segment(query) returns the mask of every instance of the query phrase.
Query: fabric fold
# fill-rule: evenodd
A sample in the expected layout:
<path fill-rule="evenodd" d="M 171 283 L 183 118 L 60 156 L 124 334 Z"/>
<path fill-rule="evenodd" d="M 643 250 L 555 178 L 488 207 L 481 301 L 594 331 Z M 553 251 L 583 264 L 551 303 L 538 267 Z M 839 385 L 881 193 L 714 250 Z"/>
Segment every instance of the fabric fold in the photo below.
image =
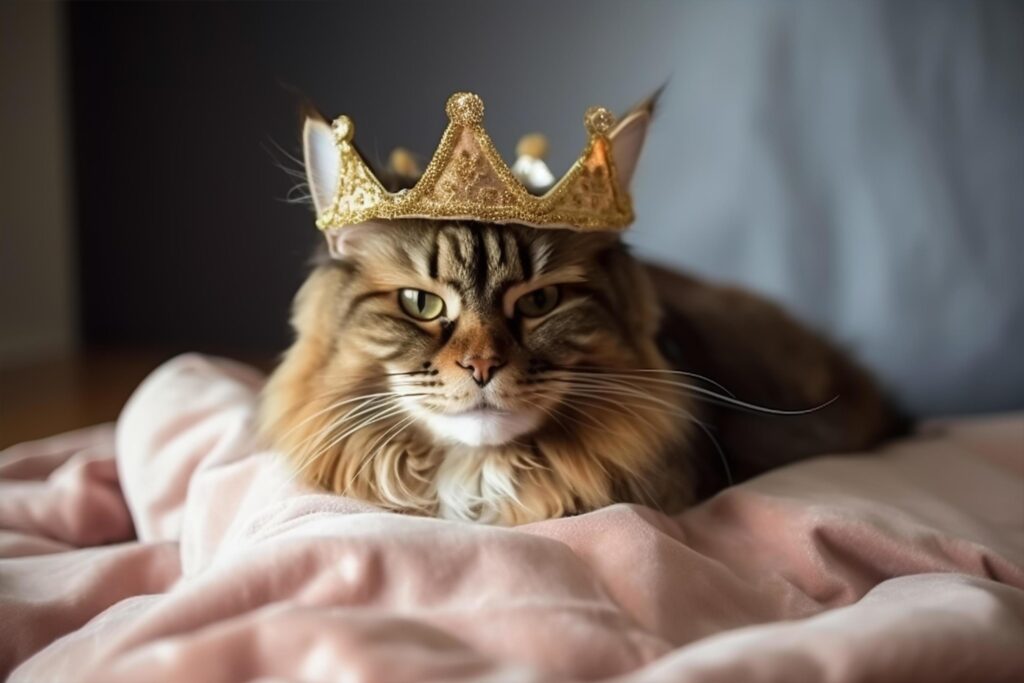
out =
<path fill-rule="evenodd" d="M 873 453 L 825 456 L 781 469 L 737 486 L 673 518 L 641 506 L 616 505 L 584 515 L 507 529 L 393 514 L 354 500 L 313 490 L 297 481 L 281 455 L 264 449 L 254 431 L 261 375 L 232 361 L 189 355 L 172 360 L 153 373 L 134 394 L 117 423 L 19 446 L 0 454 L 0 671 L 15 681 L 423 681 L 612 681 L 623 683 L 698 681 L 1016 681 L 1024 670 L 1024 414 L 941 421 Z"/>

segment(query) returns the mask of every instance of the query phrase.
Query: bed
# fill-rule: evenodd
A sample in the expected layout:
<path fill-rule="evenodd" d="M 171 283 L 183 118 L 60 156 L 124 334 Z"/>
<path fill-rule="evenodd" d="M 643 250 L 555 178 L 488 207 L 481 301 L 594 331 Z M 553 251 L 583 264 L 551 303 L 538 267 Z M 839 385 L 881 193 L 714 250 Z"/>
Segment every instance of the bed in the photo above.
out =
<path fill-rule="evenodd" d="M 924 422 L 911 436 L 868 454 L 826 455 L 741 484 L 675 517 L 640 506 L 618 505 L 580 516 L 507 529 L 385 513 L 361 502 L 310 490 L 297 482 L 276 453 L 259 450 L 253 426 L 261 373 L 232 361 L 187 354 L 164 364 L 138 388 L 115 425 L 103 425 L 13 447 L 0 454 L 0 669 L 12 681 L 555 681 L 595 680 L 633 683 L 671 681 L 1024 681 L 1024 413 Z"/>

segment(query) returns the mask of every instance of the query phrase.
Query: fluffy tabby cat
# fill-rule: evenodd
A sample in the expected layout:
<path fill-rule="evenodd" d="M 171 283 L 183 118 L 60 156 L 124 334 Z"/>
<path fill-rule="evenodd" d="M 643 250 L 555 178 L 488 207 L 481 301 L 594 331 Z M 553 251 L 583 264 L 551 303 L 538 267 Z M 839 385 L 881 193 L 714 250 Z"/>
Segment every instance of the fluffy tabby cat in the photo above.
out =
<path fill-rule="evenodd" d="M 864 449 L 896 431 L 901 423 L 870 377 L 845 355 L 772 304 L 749 293 L 646 267 L 632 257 L 618 235 L 467 222 L 399 220 L 358 225 L 329 233 L 330 254 L 322 257 L 295 299 L 293 318 L 297 339 L 266 387 L 262 410 L 263 430 L 309 483 L 397 511 L 500 524 L 517 524 L 587 511 L 617 502 L 639 502 L 672 512 L 730 483 L 814 454 Z M 320 119 L 310 118 L 303 133 L 308 182 L 318 212 L 330 204 L 338 169 L 330 128 Z M 615 158 L 624 183 L 632 174 L 650 116 L 643 116 L 638 130 L 614 146 Z"/>

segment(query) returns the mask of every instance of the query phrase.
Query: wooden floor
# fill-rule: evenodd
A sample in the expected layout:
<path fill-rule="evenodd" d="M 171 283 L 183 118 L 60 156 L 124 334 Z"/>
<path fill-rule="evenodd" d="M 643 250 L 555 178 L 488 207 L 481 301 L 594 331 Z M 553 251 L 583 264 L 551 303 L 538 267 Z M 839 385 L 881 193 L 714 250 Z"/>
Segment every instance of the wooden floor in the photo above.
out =
<path fill-rule="evenodd" d="M 21 442 L 116 419 L 122 407 L 134 389 L 155 367 L 175 354 L 170 352 L 135 350 L 105 350 L 7 368 L 0 368 L 0 448 Z M 273 363 L 267 356 L 241 359 L 265 370 Z"/>

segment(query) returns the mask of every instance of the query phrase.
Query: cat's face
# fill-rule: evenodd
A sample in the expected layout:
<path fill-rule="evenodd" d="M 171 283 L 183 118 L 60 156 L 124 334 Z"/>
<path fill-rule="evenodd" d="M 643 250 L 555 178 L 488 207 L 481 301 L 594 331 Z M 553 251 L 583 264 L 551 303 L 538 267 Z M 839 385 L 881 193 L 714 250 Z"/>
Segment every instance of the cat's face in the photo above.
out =
<path fill-rule="evenodd" d="M 651 303 L 636 300 L 637 290 L 621 292 L 625 254 L 615 236 L 468 223 L 401 221 L 361 227 L 358 234 L 346 234 L 342 258 L 350 274 L 334 333 L 343 341 L 336 353 L 362 357 L 364 376 L 379 375 L 388 389 L 401 397 L 400 408 L 434 440 L 472 446 L 501 446 L 555 425 L 570 384 L 560 369 L 623 368 L 637 366 L 642 339 L 654 322 L 641 320 Z"/>

